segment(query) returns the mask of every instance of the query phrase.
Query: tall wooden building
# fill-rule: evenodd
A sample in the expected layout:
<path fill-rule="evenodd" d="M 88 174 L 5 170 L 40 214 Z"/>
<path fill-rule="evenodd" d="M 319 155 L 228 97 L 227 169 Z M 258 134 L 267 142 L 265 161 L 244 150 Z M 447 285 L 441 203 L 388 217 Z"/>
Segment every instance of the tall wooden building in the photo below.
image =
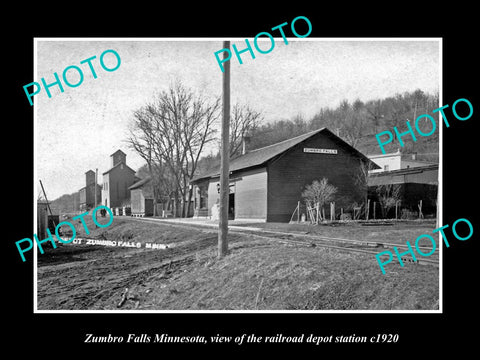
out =
<path fill-rule="evenodd" d="M 111 159 L 111 168 L 105 172 L 103 174 L 102 204 L 110 208 L 121 207 L 130 200 L 130 191 L 128 188 L 135 183 L 138 179 L 135 175 L 135 171 L 126 165 L 126 154 L 120 150 L 117 150 L 116 152 L 110 155 Z"/>
<path fill-rule="evenodd" d="M 101 193 L 102 187 L 98 183 L 95 187 L 95 173 L 93 170 L 88 170 L 85 174 L 85 179 L 86 183 L 85 187 L 81 188 L 79 191 L 79 206 L 81 211 L 89 210 L 94 207 L 97 201 L 99 206 L 101 199 Z M 95 193 L 95 189 L 96 187 L 96 195 Z"/>
<path fill-rule="evenodd" d="M 253 219 L 261 221 L 278 222 L 289 221 L 298 201 L 302 200 L 301 194 L 306 186 L 325 177 L 330 183 L 338 188 L 335 201 L 340 206 L 347 206 L 356 201 L 361 202 L 365 195 L 359 189 L 355 182 L 355 175 L 362 162 L 372 162 L 368 158 L 326 128 L 322 128 L 297 137 L 262 148 L 251 151 L 230 161 L 230 181 L 229 214 L 230 219 Z M 195 216 L 212 216 L 212 208 L 218 201 L 219 167 L 193 179 L 195 199 Z M 373 162 L 371 168 L 379 168 Z"/>

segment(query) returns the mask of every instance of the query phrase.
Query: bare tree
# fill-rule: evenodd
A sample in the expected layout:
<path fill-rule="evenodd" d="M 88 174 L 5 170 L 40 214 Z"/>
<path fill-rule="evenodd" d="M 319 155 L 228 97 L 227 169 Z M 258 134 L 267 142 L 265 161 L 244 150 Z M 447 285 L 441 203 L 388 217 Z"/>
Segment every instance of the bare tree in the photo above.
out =
<path fill-rule="evenodd" d="M 235 104 L 232 110 L 232 114 L 230 118 L 230 157 L 237 155 L 239 155 L 242 149 L 242 144 L 244 137 L 256 130 L 263 117 L 260 113 L 252 109 L 246 105 Z"/>
<path fill-rule="evenodd" d="M 401 186 L 398 184 L 386 184 L 378 186 L 376 190 L 381 208 L 382 216 L 384 218 L 386 218 L 390 209 L 394 207 L 400 198 Z"/>
<path fill-rule="evenodd" d="M 165 188 L 165 184 L 160 185 L 160 178 L 155 174 L 155 170 L 157 170 L 157 163 L 154 158 L 153 153 L 153 147 L 155 146 L 155 142 L 153 128 L 153 122 L 151 118 L 151 114 L 144 108 L 136 110 L 133 114 L 133 123 L 130 129 L 130 134 L 127 140 L 127 142 L 131 148 L 144 159 L 147 165 L 149 175 L 152 179 L 154 200 L 154 215 L 158 215 L 156 212 L 157 208 L 156 205 L 159 199 L 159 188 Z"/>
<path fill-rule="evenodd" d="M 405 123 L 407 120 L 411 122 L 410 110 L 410 105 L 407 101 L 402 94 L 396 94 L 394 98 L 390 97 L 384 100 L 386 104 L 387 110 L 389 114 L 388 118 L 386 119 L 390 127 L 396 127 L 402 133 L 406 127 Z M 393 137 L 396 142 L 398 140 L 396 132 L 393 132 Z"/>
<path fill-rule="evenodd" d="M 364 104 L 358 98 L 351 106 L 347 100 L 343 100 L 340 105 L 338 109 L 341 119 L 340 124 L 340 134 L 352 147 L 356 147 L 358 143 L 364 134 L 366 126 L 367 115 L 367 111 Z"/>
<path fill-rule="evenodd" d="M 155 204 L 161 203 L 164 210 L 167 210 L 173 207 L 172 200 L 175 194 L 176 184 L 174 178 L 169 169 L 164 164 L 153 161 L 151 166 L 145 164 L 137 170 L 137 176 L 144 178 L 149 177 L 151 180 L 147 186 L 147 188 L 151 188 L 154 198 Z M 158 215 L 157 206 L 154 206 L 154 215 Z"/>
<path fill-rule="evenodd" d="M 354 175 L 354 182 L 357 188 L 357 192 L 362 196 L 364 202 L 363 205 L 364 205 L 365 219 L 368 209 L 367 210 L 368 199 L 368 183 L 370 172 L 374 167 L 373 163 L 371 161 L 367 161 L 359 160 L 359 165 Z"/>
<path fill-rule="evenodd" d="M 381 100 L 373 100 L 369 102 L 368 102 L 365 108 L 367 115 L 367 121 L 368 121 L 374 124 L 373 125 L 374 134 L 377 134 L 380 124 L 381 121 L 384 117 L 381 107 Z"/>
<path fill-rule="evenodd" d="M 159 167 L 168 169 L 171 179 L 174 184 L 174 207 L 176 211 L 176 201 L 181 200 L 182 208 L 181 213 L 184 218 L 188 215 L 193 192 L 189 186 L 189 182 L 195 173 L 200 156 L 206 144 L 212 140 L 216 131 L 213 126 L 219 115 L 220 99 L 216 98 L 212 101 L 197 95 L 191 90 L 184 87 L 182 83 L 178 82 L 168 90 L 158 94 L 154 100 L 136 112 L 136 121 L 138 133 L 131 133 L 129 141 L 133 148 L 147 161 Z"/>
<path fill-rule="evenodd" d="M 306 186 L 304 191 L 302 192 L 302 196 L 306 201 L 314 204 L 318 204 L 319 208 L 323 210 L 323 206 L 327 203 L 333 200 L 335 194 L 337 193 L 338 189 L 334 186 L 328 183 L 328 181 L 325 177 L 320 180 L 321 181 L 315 180 L 311 184 Z"/>
<path fill-rule="evenodd" d="M 151 177 L 155 204 L 159 202 L 165 203 L 167 208 L 169 208 L 171 199 L 175 197 L 177 186 L 175 179 L 170 167 L 165 164 L 162 156 L 159 156 L 161 150 L 155 148 L 159 146 L 157 139 L 158 134 L 156 131 L 156 120 L 151 110 L 147 105 L 133 112 L 133 121 L 130 127 L 130 133 L 127 142 L 131 148 L 145 160 L 147 167 L 149 176 Z M 154 215 L 158 215 L 156 212 L 157 210 L 155 205 L 154 209 Z"/>

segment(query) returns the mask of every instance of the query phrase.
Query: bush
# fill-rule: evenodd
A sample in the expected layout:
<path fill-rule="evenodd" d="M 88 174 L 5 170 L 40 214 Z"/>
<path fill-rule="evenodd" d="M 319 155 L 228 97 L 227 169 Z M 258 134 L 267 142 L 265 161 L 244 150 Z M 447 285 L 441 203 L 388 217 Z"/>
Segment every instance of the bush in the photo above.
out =
<path fill-rule="evenodd" d="M 352 220 L 352 215 L 349 213 L 344 213 L 340 215 L 340 220 Z"/>
<path fill-rule="evenodd" d="M 402 209 L 400 218 L 406 220 L 410 220 L 417 219 L 418 217 L 418 212 L 416 211 L 411 211 L 407 209 Z"/>
<path fill-rule="evenodd" d="M 311 184 L 306 186 L 304 191 L 302 192 L 302 196 L 310 206 L 316 206 L 317 203 L 320 209 L 323 216 L 318 216 L 320 220 L 325 220 L 325 218 L 323 206 L 334 199 L 334 197 L 337 192 L 338 191 L 336 187 L 328 183 L 328 179 L 323 178 L 319 181 L 315 179 Z"/>

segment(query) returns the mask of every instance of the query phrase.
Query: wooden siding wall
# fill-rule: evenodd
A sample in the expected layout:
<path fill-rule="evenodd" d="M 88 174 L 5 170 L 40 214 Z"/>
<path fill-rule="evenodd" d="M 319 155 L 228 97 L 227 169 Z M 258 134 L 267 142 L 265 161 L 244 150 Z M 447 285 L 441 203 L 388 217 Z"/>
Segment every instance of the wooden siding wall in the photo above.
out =
<path fill-rule="evenodd" d="M 111 207 L 110 190 L 110 177 L 108 173 L 103 175 L 103 184 L 101 196 L 101 202 L 104 206 Z"/>
<path fill-rule="evenodd" d="M 80 204 L 83 204 L 87 202 L 86 197 L 87 199 L 86 192 L 86 188 L 81 188 L 83 189 L 79 190 L 79 198 Z"/>
<path fill-rule="evenodd" d="M 127 188 L 135 182 L 134 173 L 125 166 L 122 170 L 120 166 L 108 172 L 108 178 L 106 179 L 104 178 L 104 182 L 107 181 L 109 182 L 107 191 L 109 194 L 109 207 L 118 207 L 122 206 L 122 202 L 130 199 L 130 192 Z"/>
<path fill-rule="evenodd" d="M 216 185 L 219 181 L 219 178 L 212 178 L 214 179 L 210 179 L 208 186 L 208 206 L 207 204 L 208 210 L 208 216 L 212 216 L 212 208 L 219 198 L 219 194 L 218 194 Z"/>
<path fill-rule="evenodd" d="M 237 219 L 248 218 L 265 220 L 267 215 L 267 175 L 266 168 L 262 168 L 254 170 L 242 172 L 240 178 L 235 183 L 235 218 Z"/>
<path fill-rule="evenodd" d="M 95 188 L 95 184 L 93 183 L 86 186 L 86 197 L 85 202 L 88 206 L 93 207 L 95 204 L 95 192 L 94 194 Z M 101 195 L 102 197 L 101 190 L 101 186 L 97 185 L 97 200 L 100 205 L 101 201 Z"/>
<path fill-rule="evenodd" d="M 143 188 L 139 188 L 130 190 L 131 206 L 131 214 L 139 214 L 147 216 L 153 216 L 153 199 L 149 198 L 149 193 Z"/>
<path fill-rule="evenodd" d="M 208 188 L 209 184 L 208 181 L 205 181 L 194 185 L 194 212 L 193 216 L 196 217 L 205 217 L 209 216 L 208 211 Z M 200 207 L 201 200 L 200 199 L 202 190 L 206 195 L 204 198 L 204 202 L 203 207 Z"/>
<path fill-rule="evenodd" d="M 47 236 L 46 230 L 48 226 L 48 207 L 46 203 L 41 202 L 37 202 L 37 233 L 36 233 L 40 240 L 45 239 Z"/>
<path fill-rule="evenodd" d="M 230 188 L 235 192 L 235 219 L 258 219 L 265 220 L 267 215 L 267 175 L 266 168 L 249 170 L 230 175 L 230 184 L 234 186 Z M 216 203 L 219 196 L 217 189 L 218 177 L 210 180 L 208 188 L 208 216 L 211 216 L 211 212 L 212 206 Z"/>
<path fill-rule="evenodd" d="M 90 208 L 94 207 L 95 203 L 95 195 L 94 193 L 95 185 L 96 184 L 92 183 L 81 189 L 79 192 L 80 205 L 81 205 L 85 208 Z M 103 202 L 102 198 L 103 194 L 101 186 L 97 185 L 97 197 L 98 205 Z"/>
<path fill-rule="evenodd" d="M 382 175 L 371 176 L 369 180 L 369 186 L 374 186 L 388 184 L 415 183 L 420 184 L 438 184 L 438 168 L 434 169 L 417 169 L 413 168 L 403 173 L 397 173 Z"/>
<path fill-rule="evenodd" d="M 145 199 L 143 195 L 141 187 L 137 189 L 130 190 L 131 194 L 131 208 L 132 214 L 140 214 L 145 212 L 145 208 L 144 203 L 145 205 Z"/>
<path fill-rule="evenodd" d="M 144 199 L 144 215 L 147 216 L 153 216 L 153 199 Z"/>
<path fill-rule="evenodd" d="M 288 222 L 296 206 L 298 201 L 303 201 L 301 194 L 306 185 L 310 184 L 315 180 L 320 180 L 325 176 L 330 183 L 339 189 L 335 197 L 337 212 L 342 207 L 350 206 L 354 201 L 361 202 L 363 194 L 359 193 L 354 181 L 354 173 L 358 170 L 360 163 L 359 159 L 348 152 L 336 142 L 323 134 L 319 134 L 291 149 L 276 160 L 271 162 L 268 167 L 268 212 L 267 221 L 278 222 Z M 335 154 L 306 153 L 302 152 L 305 147 L 310 148 L 335 149 L 339 152 Z M 328 215 L 329 206 L 325 206 L 325 210 Z"/>

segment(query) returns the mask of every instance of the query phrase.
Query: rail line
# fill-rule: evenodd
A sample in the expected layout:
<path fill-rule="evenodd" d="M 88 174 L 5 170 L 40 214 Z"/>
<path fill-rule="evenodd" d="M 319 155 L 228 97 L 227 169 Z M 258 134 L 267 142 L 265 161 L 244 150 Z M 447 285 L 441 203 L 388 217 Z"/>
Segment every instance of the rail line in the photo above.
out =
<path fill-rule="evenodd" d="M 366 254 L 370 254 L 374 256 L 378 254 L 378 252 L 368 250 L 359 248 L 344 246 L 339 246 L 331 245 L 338 239 L 334 238 L 321 237 L 323 239 L 312 239 L 308 241 L 297 240 L 281 238 L 274 238 L 270 236 L 260 235 L 251 233 L 251 235 L 255 237 L 274 241 L 289 244 L 301 245 L 308 246 L 312 246 L 339 250 L 342 251 L 362 253 Z M 417 257 L 415 262 L 412 257 L 402 256 L 401 259 L 404 263 L 416 263 L 420 265 L 432 265 L 438 267 L 439 263 L 438 260 L 429 259 L 425 259 Z M 350 242 L 355 243 L 363 243 L 360 241 L 350 240 Z M 231 232 L 244 233 L 241 231 L 231 230 Z M 393 261 L 400 262 L 394 256 Z M 268 232 L 274 234 L 277 232 Z M 304 235 L 299 235 L 300 237 Z"/>
<path fill-rule="evenodd" d="M 385 242 L 371 241 L 367 241 L 348 239 L 343 238 L 329 237 L 318 235 L 313 235 L 298 233 L 294 233 L 277 231 L 265 230 L 261 230 L 262 233 L 271 233 L 277 235 L 289 236 L 294 237 L 301 237 L 308 238 L 314 240 L 321 240 L 337 242 L 350 243 L 354 245 L 361 245 L 365 246 L 374 247 L 393 248 L 394 246 L 398 248 L 408 248 L 407 244 L 398 244 Z M 422 250 L 431 251 L 432 247 L 425 247 L 419 246 L 418 249 Z M 246 227 L 245 231 L 250 231 L 255 232 L 260 230 L 251 230 Z M 230 231 L 235 231 L 234 229 Z"/>
<path fill-rule="evenodd" d="M 267 230 L 256 228 L 252 228 L 237 226 L 229 227 L 229 232 L 240 234 L 250 233 L 254 237 L 282 243 L 309 246 L 315 246 L 343 251 L 369 254 L 374 256 L 378 254 L 378 251 L 373 251 L 352 246 L 360 246 L 380 248 L 391 248 L 394 246 L 398 248 L 406 248 L 408 245 L 397 244 L 385 242 L 367 241 L 321 236 L 306 234 Z M 209 224 L 200 224 L 174 223 L 170 221 L 165 221 L 161 219 L 135 218 L 136 221 L 140 221 L 159 222 L 166 225 L 183 228 L 202 227 L 202 231 L 217 232 L 217 226 L 213 226 Z M 415 263 L 421 265 L 428 265 L 439 266 L 439 260 L 430 258 L 428 259 L 417 257 L 415 262 L 411 257 L 402 256 L 401 259 L 404 263 Z M 431 251 L 430 247 L 417 247 L 421 250 Z M 432 255 L 434 258 L 439 255 L 437 249 Z M 347 244 L 351 246 L 338 246 L 333 244 Z M 400 262 L 394 255 L 393 261 Z M 286 239 L 285 236 L 296 238 L 297 239 Z M 299 240 L 299 238 L 305 238 L 309 240 Z"/>

